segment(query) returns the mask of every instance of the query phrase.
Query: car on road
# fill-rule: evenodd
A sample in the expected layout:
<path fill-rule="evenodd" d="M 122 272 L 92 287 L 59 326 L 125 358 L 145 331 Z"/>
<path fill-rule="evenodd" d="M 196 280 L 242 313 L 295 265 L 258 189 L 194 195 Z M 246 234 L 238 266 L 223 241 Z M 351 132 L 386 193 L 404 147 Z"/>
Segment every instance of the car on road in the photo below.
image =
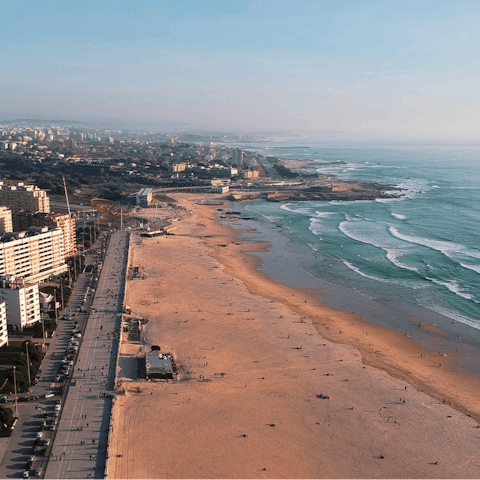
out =
<path fill-rule="evenodd" d="M 35 471 L 35 477 L 39 478 L 41 476 L 42 472 L 42 467 L 37 467 Z"/>
<path fill-rule="evenodd" d="M 57 411 L 61 410 L 61 403 L 57 403 L 55 406 L 55 411 Z"/>
<path fill-rule="evenodd" d="M 22 473 L 22 478 L 29 478 L 30 476 L 30 472 L 28 470 L 24 470 L 23 475 Z"/>
<path fill-rule="evenodd" d="M 32 463 L 34 462 L 36 458 L 34 454 L 30 455 L 28 458 L 28 462 Z"/>
<path fill-rule="evenodd" d="M 54 396 L 54 393 L 52 392 L 48 392 L 44 394 L 44 398 L 50 398 Z"/>
<path fill-rule="evenodd" d="M 56 374 L 54 381 L 56 382 L 60 382 L 62 380 L 62 376 L 58 374 L 57 376 Z"/>
<path fill-rule="evenodd" d="M 38 410 L 42 410 L 43 409 L 43 405 L 36 405 L 35 409 Z"/>
<path fill-rule="evenodd" d="M 43 438 L 44 434 L 44 432 L 42 431 L 38 431 L 36 434 L 36 439 L 39 440 Z"/>
<path fill-rule="evenodd" d="M 44 440 L 43 443 L 44 446 L 48 446 L 50 444 L 51 440 L 52 439 L 48 438 Z"/>

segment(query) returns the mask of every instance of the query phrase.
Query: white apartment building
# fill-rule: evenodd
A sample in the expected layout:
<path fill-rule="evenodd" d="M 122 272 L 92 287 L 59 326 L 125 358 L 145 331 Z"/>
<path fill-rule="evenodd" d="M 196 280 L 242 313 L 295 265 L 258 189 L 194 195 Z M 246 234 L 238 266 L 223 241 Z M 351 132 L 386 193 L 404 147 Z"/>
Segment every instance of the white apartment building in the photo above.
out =
<path fill-rule="evenodd" d="M 29 283 L 41 282 L 47 279 L 51 276 L 60 274 L 67 271 L 68 267 L 65 263 L 65 253 L 63 239 L 63 231 L 59 228 L 51 228 L 45 227 L 39 228 L 31 227 L 26 232 L 12 233 L 7 233 L 0 236 L 0 275 L 14 275 L 22 278 Z"/>
<path fill-rule="evenodd" d="M 11 210 L 7 207 L 3 206 L 0 206 L 0 233 L 4 233 L 11 232 L 13 231 L 12 216 Z"/>
<path fill-rule="evenodd" d="M 46 191 L 41 189 L 34 185 L 26 185 L 22 182 L 15 184 L 7 184 L 0 180 L 0 205 L 4 205 L 10 208 L 14 216 L 22 211 L 40 212 L 50 213 L 50 201 Z"/>
<path fill-rule="evenodd" d="M 27 284 L 13 275 L 0 276 L 0 302 L 4 302 L 7 322 L 9 327 L 16 331 L 23 331 L 24 328 L 41 321 L 40 311 L 39 292 L 38 284 Z"/>
<path fill-rule="evenodd" d="M 65 257 L 70 257 L 74 255 L 76 251 L 76 224 L 75 219 L 70 217 L 70 215 L 58 213 L 56 214 L 48 214 L 40 212 L 28 216 L 30 217 L 31 226 L 38 227 L 57 227 L 61 229 L 63 233 L 64 248 L 65 252 Z"/>
<path fill-rule="evenodd" d="M 8 345 L 7 319 L 6 314 L 6 303 L 4 302 L 0 302 L 0 348 L 4 346 L 4 345 Z"/>

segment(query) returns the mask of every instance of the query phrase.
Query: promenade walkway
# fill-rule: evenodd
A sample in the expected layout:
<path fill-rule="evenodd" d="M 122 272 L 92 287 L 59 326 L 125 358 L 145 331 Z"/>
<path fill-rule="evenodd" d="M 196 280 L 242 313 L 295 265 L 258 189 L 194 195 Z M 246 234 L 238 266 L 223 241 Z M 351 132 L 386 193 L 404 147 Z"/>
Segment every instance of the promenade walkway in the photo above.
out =
<path fill-rule="evenodd" d="M 47 468 L 44 478 L 104 478 L 117 358 L 120 336 L 121 312 L 127 271 L 129 232 L 116 231 L 111 233 L 95 296 L 91 307 L 77 361 Z"/>

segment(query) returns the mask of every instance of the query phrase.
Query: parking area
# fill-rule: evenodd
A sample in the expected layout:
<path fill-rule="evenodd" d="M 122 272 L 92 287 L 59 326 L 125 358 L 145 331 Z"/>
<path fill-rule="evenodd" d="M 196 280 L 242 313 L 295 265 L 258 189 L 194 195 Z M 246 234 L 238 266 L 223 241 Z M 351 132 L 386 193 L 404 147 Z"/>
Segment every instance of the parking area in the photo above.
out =
<path fill-rule="evenodd" d="M 19 419 L 11 437 L 2 439 L 3 453 L 0 465 L 0 477 L 5 478 L 21 478 L 28 471 L 30 476 L 43 477 L 61 413 L 64 386 L 69 380 L 76 359 L 75 350 L 68 351 L 71 338 L 80 330 L 86 321 L 86 314 L 77 312 L 80 304 L 77 298 L 81 297 L 83 301 L 87 286 L 92 281 L 87 275 L 81 274 L 77 282 L 69 302 L 69 308 L 60 313 L 60 320 L 55 336 L 48 340 L 48 348 L 37 377 L 36 385 L 32 386 L 30 393 L 18 395 L 15 408 L 14 395 L 9 395 L 7 403 L 13 411 L 17 409 Z"/>

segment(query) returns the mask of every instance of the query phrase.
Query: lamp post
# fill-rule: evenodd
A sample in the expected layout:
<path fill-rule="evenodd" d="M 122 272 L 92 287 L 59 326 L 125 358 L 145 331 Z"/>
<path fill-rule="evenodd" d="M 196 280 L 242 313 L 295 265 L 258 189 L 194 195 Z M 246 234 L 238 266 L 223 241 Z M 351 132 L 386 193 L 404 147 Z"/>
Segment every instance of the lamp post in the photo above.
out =
<path fill-rule="evenodd" d="M 27 341 L 25 345 L 26 347 L 27 364 L 28 380 L 28 389 L 30 390 L 31 381 L 30 368 L 29 354 L 28 341 Z"/>
<path fill-rule="evenodd" d="M 14 376 L 14 385 L 15 403 L 15 417 L 18 418 L 18 413 L 17 396 L 16 379 L 16 366 L 13 366 Z"/>

